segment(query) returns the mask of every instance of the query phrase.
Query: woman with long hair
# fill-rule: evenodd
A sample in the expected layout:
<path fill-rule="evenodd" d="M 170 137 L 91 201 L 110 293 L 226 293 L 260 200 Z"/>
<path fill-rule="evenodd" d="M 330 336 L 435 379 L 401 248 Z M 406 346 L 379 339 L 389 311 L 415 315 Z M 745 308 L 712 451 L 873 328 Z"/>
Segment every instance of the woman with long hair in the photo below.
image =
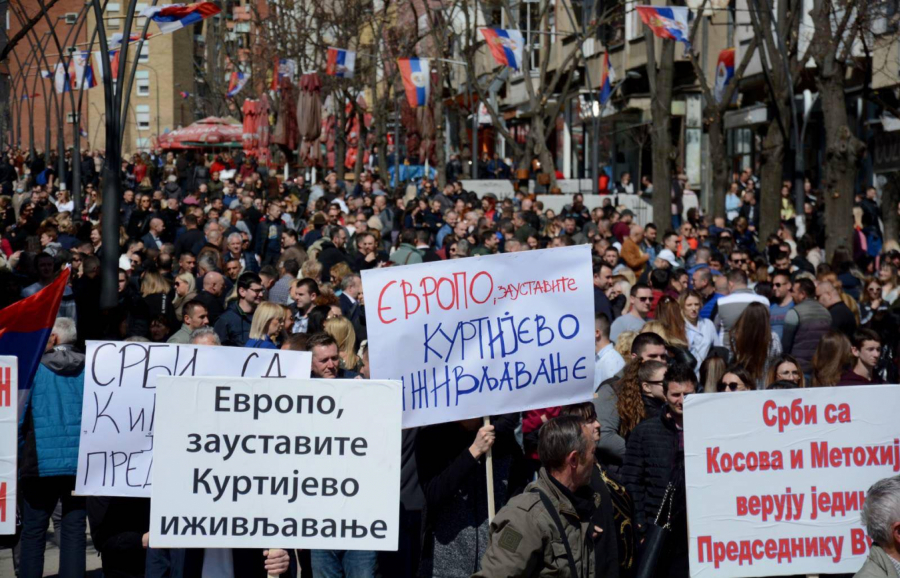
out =
<path fill-rule="evenodd" d="M 625 367 L 618 398 L 617 407 L 620 419 L 619 435 L 625 439 L 638 424 L 649 417 L 657 416 L 665 405 L 665 398 L 663 392 L 663 381 L 665 376 L 666 364 L 655 360 L 643 361 L 639 359 L 634 359 Z"/>
<path fill-rule="evenodd" d="M 782 353 L 781 343 L 776 334 L 771 330 L 768 308 L 760 303 L 750 303 L 739 318 L 729 335 L 730 339 L 730 345 L 733 356 L 732 362 L 743 366 L 754 382 L 754 386 L 763 387 L 765 383 L 765 377 L 769 362 Z"/>
<path fill-rule="evenodd" d="M 898 268 L 891 263 L 886 261 L 881 264 L 878 273 L 878 278 L 882 285 L 882 294 L 884 299 L 889 305 L 894 303 L 900 294 L 900 280 L 898 280 Z"/>
<path fill-rule="evenodd" d="M 756 390 L 756 383 L 748 371 L 738 363 L 727 368 L 725 373 L 717 385 L 717 392 L 735 392 Z"/>
<path fill-rule="evenodd" d="M 817 347 L 812 360 L 812 370 L 811 387 L 826 387 L 836 385 L 845 369 L 850 363 L 853 358 L 850 341 L 841 331 L 832 329 L 823 336 Z"/>
<path fill-rule="evenodd" d="M 161 316 L 167 321 L 168 327 L 172 328 L 180 326 L 175 314 L 175 310 L 170 295 L 171 286 L 162 274 L 156 271 L 147 271 L 142 276 L 140 289 L 141 298 L 132 314 L 131 320 L 130 335 L 149 337 L 150 321 Z"/>
<path fill-rule="evenodd" d="M 714 323 L 708 319 L 700 318 L 700 312 L 703 306 L 703 299 L 697 291 L 689 289 L 680 296 L 679 305 L 683 319 L 690 351 L 698 361 L 699 365 L 703 363 L 712 347 L 717 342 L 718 338 Z"/>
<path fill-rule="evenodd" d="M 340 367 L 347 371 L 358 373 L 362 366 L 362 361 L 357 355 L 355 351 L 356 337 L 355 331 L 350 320 L 343 316 L 327 318 L 324 324 L 325 331 L 334 337 L 337 343 L 340 357 Z"/>
<path fill-rule="evenodd" d="M 786 381 L 794 383 L 797 388 L 803 388 L 806 386 L 804 374 L 798 361 L 792 356 L 788 354 L 782 354 L 771 362 L 766 377 L 766 388 L 768 389 L 773 383 Z"/>
<path fill-rule="evenodd" d="M 175 314 L 177 319 L 181 321 L 184 304 L 193 299 L 197 296 L 196 283 L 194 275 L 190 273 L 186 272 L 176 276 L 174 280 L 175 297 L 172 304 L 175 308 Z"/>
<path fill-rule="evenodd" d="M 713 393 L 717 392 L 717 386 L 726 371 L 726 363 L 724 359 L 716 354 L 707 358 L 701 363 L 700 372 L 700 383 L 703 393 Z"/>
<path fill-rule="evenodd" d="M 278 349 L 281 333 L 284 327 L 284 310 L 283 306 L 267 301 L 263 301 L 257 306 L 252 319 L 248 342 L 243 346 L 249 348 Z"/>
<path fill-rule="evenodd" d="M 889 305 L 883 297 L 883 286 L 881 281 L 875 277 L 867 280 L 864 285 L 859 304 L 860 306 L 860 325 L 868 325 L 871 323 L 880 321 L 889 312 Z"/>
<path fill-rule="evenodd" d="M 689 344 L 688 338 L 686 332 L 686 325 L 682 310 L 677 300 L 665 294 L 657 303 L 655 319 L 660 322 L 665 326 L 668 335 L 667 342 L 673 339 L 684 344 Z"/>

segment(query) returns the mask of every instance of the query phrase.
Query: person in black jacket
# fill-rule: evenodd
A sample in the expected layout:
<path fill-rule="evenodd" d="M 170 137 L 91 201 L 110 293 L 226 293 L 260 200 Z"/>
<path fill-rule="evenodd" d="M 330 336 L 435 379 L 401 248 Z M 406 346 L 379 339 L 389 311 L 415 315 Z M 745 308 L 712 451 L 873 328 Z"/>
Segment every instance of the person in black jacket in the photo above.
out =
<path fill-rule="evenodd" d="M 282 234 L 286 228 L 284 221 L 280 218 L 282 213 L 281 205 L 277 202 L 273 202 L 269 204 L 267 216 L 258 223 L 254 236 L 255 244 L 255 252 L 260 258 L 261 265 L 274 264 L 277 262 L 281 254 L 281 242 Z"/>
<path fill-rule="evenodd" d="M 638 535 L 644 537 L 650 524 L 655 522 L 668 487 L 672 486 L 671 513 L 672 532 L 667 539 L 655 573 L 657 577 L 681 578 L 689 576 L 688 563 L 688 544 L 684 468 L 683 407 L 684 397 L 696 391 L 697 377 L 688 365 L 671 365 L 666 372 L 663 384 L 667 405 L 657 418 L 648 419 L 640 423 L 629 437 L 621 475 L 634 502 L 634 521 Z M 663 519 L 667 519 L 668 507 L 663 513 Z"/>
<path fill-rule="evenodd" d="M 481 559 L 487 548 L 489 530 L 486 483 L 485 456 L 490 448 L 493 453 L 495 501 L 498 510 L 514 495 L 521 492 L 526 482 L 521 451 L 513 435 L 519 421 L 518 413 L 493 417 L 490 425 L 483 425 L 482 417 L 430 426 L 421 429 L 416 440 L 416 459 L 420 484 L 425 494 L 425 522 L 423 547 L 419 576 L 466 577 L 480 569 Z"/>
<path fill-rule="evenodd" d="M 136 578 L 145 576 L 146 554 L 150 524 L 150 500 L 145 498 L 105 497 L 87 497 L 87 510 L 93 543 L 101 556 L 104 578 Z"/>

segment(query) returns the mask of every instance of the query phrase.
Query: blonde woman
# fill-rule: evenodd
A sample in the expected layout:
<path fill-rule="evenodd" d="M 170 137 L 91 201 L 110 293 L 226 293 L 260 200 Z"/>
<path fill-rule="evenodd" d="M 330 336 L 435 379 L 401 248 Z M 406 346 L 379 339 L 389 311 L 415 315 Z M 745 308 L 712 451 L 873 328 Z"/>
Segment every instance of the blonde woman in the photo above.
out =
<path fill-rule="evenodd" d="M 175 296 L 173 303 L 175 310 L 176 318 L 181 321 L 184 304 L 193 299 L 197 296 L 196 284 L 194 275 L 190 273 L 186 272 L 178 275 L 174 280 Z"/>
<path fill-rule="evenodd" d="M 280 305 L 265 301 L 258 305 L 252 319 L 248 342 L 243 346 L 249 348 L 278 349 L 281 333 L 284 328 L 284 308 Z"/>
<path fill-rule="evenodd" d="M 346 317 L 340 316 L 327 318 L 324 324 L 325 331 L 333 336 L 338 345 L 341 361 L 340 365 L 342 369 L 358 373 L 362 367 L 362 361 L 354 351 L 355 347 L 356 337 L 352 323 Z"/>
<path fill-rule="evenodd" d="M 151 322 L 155 320 L 164 320 L 171 335 L 179 325 L 172 300 L 169 296 L 170 284 L 160 273 L 153 271 L 143 273 L 141 284 L 141 294 L 142 298 L 133 316 L 133 322 L 132 335 L 147 336 Z"/>

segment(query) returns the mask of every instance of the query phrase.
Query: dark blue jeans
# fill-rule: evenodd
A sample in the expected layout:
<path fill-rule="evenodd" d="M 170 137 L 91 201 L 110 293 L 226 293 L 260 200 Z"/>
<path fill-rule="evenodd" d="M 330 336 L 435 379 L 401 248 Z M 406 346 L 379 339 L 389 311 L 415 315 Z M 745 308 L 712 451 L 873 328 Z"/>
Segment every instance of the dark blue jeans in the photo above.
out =
<path fill-rule="evenodd" d="M 45 547 L 48 524 L 58 501 L 62 501 L 62 517 L 60 543 L 59 578 L 84 578 L 86 564 L 86 521 L 85 498 L 70 495 L 76 485 L 74 475 L 42 478 L 28 478 L 21 480 L 20 487 L 23 493 L 22 525 L 19 578 L 39 578 L 43 577 Z"/>
<path fill-rule="evenodd" d="M 377 560 L 376 552 L 370 551 L 311 550 L 311 557 L 313 578 L 375 578 Z"/>

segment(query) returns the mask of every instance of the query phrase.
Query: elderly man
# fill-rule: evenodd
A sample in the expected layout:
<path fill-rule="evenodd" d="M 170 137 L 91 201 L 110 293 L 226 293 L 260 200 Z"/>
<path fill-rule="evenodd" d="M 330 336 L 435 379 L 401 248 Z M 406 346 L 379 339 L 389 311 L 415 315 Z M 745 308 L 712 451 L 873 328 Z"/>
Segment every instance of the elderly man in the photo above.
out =
<path fill-rule="evenodd" d="M 621 257 L 629 268 L 634 272 L 637 278 L 640 278 L 648 261 L 650 256 L 640 248 L 644 240 L 644 229 L 639 225 L 633 224 L 630 229 L 629 235 L 624 240 L 622 244 Z"/>
<path fill-rule="evenodd" d="M 228 251 L 223 255 L 223 260 L 226 262 L 233 260 L 239 261 L 241 265 L 241 274 L 245 271 L 255 272 L 259 272 L 260 266 L 255 256 L 249 252 L 243 251 L 242 247 L 243 241 L 243 236 L 239 233 L 235 232 L 227 236 L 227 247 Z"/>
<path fill-rule="evenodd" d="M 210 324 L 214 324 L 222 314 L 224 310 L 222 295 L 225 285 L 224 277 L 219 272 L 210 272 L 203 276 L 203 290 L 197 295 L 195 299 L 205 306 L 207 310 Z"/>
<path fill-rule="evenodd" d="M 868 558 L 854 578 L 900 578 L 900 476 L 882 479 L 873 485 L 867 491 L 862 517 L 868 535 L 873 541 Z"/>

